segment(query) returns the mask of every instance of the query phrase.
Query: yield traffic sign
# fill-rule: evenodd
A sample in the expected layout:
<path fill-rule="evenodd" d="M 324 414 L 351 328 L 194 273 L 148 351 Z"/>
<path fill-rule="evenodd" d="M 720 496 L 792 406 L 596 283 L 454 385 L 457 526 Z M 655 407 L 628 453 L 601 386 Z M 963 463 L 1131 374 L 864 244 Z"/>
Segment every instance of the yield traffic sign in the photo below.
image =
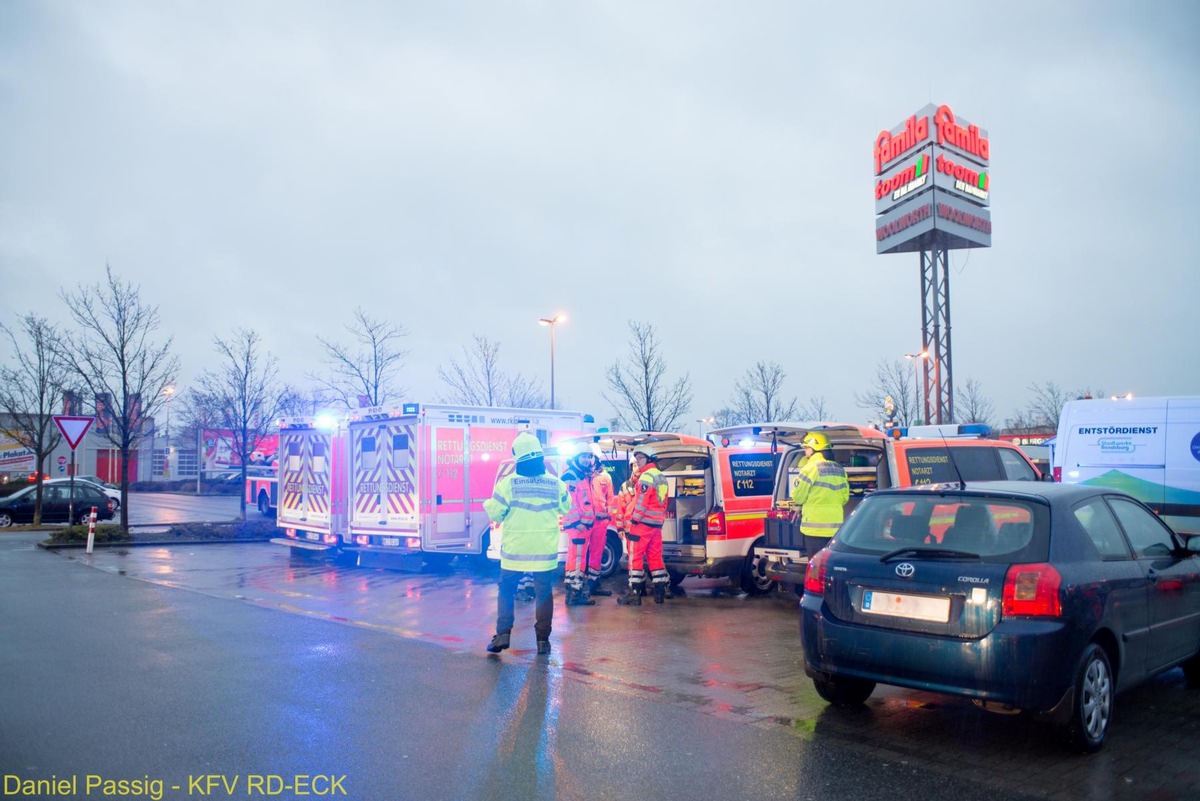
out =
<path fill-rule="evenodd" d="M 73 452 L 75 450 L 94 421 L 93 417 L 57 415 L 52 417 Z"/>

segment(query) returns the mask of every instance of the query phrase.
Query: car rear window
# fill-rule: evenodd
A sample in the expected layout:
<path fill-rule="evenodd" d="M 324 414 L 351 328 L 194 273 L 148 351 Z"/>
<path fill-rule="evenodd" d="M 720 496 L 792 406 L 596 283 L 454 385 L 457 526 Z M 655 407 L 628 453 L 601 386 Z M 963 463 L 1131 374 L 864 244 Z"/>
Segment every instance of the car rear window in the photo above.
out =
<path fill-rule="evenodd" d="M 902 454 L 907 466 L 911 482 L 914 486 L 932 483 L 946 483 L 963 481 L 992 481 L 1006 478 L 997 459 L 994 448 L 977 446 L 948 448 L 944 446 L 905 448 Z"/>
<path fill-rule="evenodd" d="M 919 497 L 908 495 L 874 495 L 865 500 L 836 535 L 836 542 L 840 547 L 862 553 L 888 553 L 904 547 L 958 551 L 979 556 L 985 561 L 1043 561 L 1048 555 L 1048 509 L 1043 505 L 1016 499 L 966 495 Z"/>

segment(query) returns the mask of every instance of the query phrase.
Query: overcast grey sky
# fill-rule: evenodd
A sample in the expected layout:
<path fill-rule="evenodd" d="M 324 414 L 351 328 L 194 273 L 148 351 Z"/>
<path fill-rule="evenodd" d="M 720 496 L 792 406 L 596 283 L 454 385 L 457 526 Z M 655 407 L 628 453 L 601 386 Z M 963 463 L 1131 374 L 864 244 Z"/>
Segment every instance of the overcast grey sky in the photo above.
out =
<path fill-rule="evenodd" d="M 1185 2 L 826 3 L 784 2 L 397 2 L 2 0 L 0 7 L 0 262 L 6 323 L 27 310 L 65 321 L 57 290 L 101 279 L 106 261 L 157 304 L 184 366 L 180 384 L 216 361 L 211 338 L 240 326 L 257 329 L 295 384 L 318 365 L 317 334 L 341 339 L 356 306 L 410 329 L 404 382 L 414 400 L 432 400 L 445 391 L 436 370 L 479 333 L 501 343 L 502 367 L 549 383 L 549 335 L 536 320 L 563 310 L 570 318 L 556 330 L 556 392 L 559 405 L 605 416 L 604 369 L 627 351 L 629 319 L 655 324 L 672 378 L 688 372 L 696 395 L 688 424 L 727 403 L 735 380 L 758 359 L 783 364 L 790 395 L 825 398 L 832 416 L 857 423 L 880 416 L 853 402 L 873 381 L 877 364 L 921 347 L 918 255 L 875 255 L 872 142 L 928 102 L 948 104 L 991 136 L 993 248 L 950 254 L 955 382 L 978 381 L 1002 420 L 1027 402 L 1031 382 L 1143 395 L 1200 394 L 1200 202 L 1200 4 Z"/>

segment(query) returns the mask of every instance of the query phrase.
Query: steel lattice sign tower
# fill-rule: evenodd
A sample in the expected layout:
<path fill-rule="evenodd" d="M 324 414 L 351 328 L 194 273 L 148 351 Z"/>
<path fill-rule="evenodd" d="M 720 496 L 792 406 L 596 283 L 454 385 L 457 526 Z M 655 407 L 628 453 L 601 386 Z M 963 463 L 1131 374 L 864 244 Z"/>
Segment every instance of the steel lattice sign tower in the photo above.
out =
<path fill-rule="evenodd" d="M 990 141 L 986 131 L 956 115 L 948 105 L 928 104 L 893 129 L 880 131 L 874 143 L 877 254 L 919 252 L 922 306 L 922 349 L 932 357 L 925 360 L 923 376 L 925 422 L 954 422 L 948 250 L 991 246 L 990 190 Z"/>

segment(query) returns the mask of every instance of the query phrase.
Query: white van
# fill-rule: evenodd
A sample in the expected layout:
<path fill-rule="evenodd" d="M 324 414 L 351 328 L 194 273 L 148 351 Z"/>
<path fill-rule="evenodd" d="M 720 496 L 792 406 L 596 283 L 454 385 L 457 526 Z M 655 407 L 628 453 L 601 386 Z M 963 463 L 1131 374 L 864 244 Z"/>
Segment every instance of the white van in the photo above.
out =
<path fill-rule="evenodd" d="M 1105 400 L 1089 399 L 1066 402 L 1061 415 L 1053 452 L 1053 471 L 1056 480 L 1066 483 L 1083 483 L 1120 489 L 1146 503 L 1177 531 L 1200 533 L 1200 397 L 1164 397 Z"/>

